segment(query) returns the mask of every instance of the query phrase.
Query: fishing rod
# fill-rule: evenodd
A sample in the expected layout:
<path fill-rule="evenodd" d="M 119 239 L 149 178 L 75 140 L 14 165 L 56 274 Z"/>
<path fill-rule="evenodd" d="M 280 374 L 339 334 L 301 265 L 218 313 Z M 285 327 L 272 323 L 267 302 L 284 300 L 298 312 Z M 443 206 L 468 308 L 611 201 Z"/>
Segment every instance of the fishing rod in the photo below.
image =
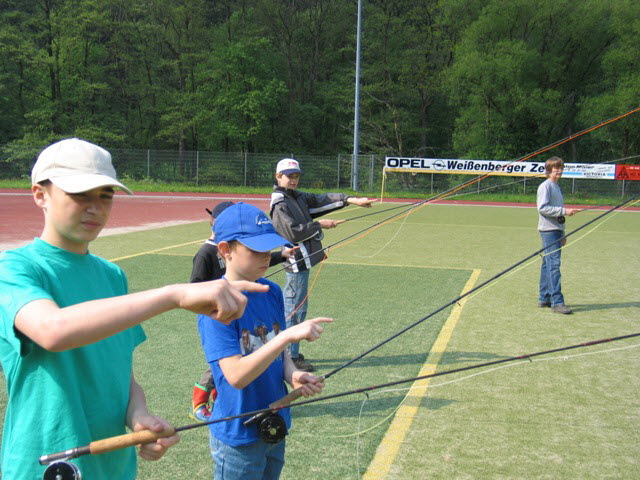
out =
<path fill-rule="evenodd" d="M 43 479 L 50 480 L 82 479 L 81 473 L 76 466 L 64 461 L 56 461 L 56 458 L 68 459 L 91 453 L 102 453 L 127 446 L 136 445 L 153 441 L 159 438 L 170 436 L 179 431 L 204 425 L 197 424 L 193 426 L 188 426 L 171 429 L 159 433 L 148 431 L 138 432 L 91 443 L 85 447 L 79 447 L 57 454 L 45 455 L 39 459 L 41 464 L 53 462 L 45 471 Z M 486 282 L 470 291 L 395 335 L 356 358 L 327 374 L 322 378 L 327 378 L 334 374 L 418 324 L 463 298 L 503 274 L 544 250 L 544 248 L 526 259 L 518 263 Z M 602 122 L 540 149 L 511 163 L 523 161 L 613 122 L 640 111 L 640 106 L 626 113 Z M 442 198 L 450 193 L 454 193 L 490 175 L 486 173 L 464 183 L 459 186 L 448 190 L 429 199 L 409 206 L 407 213 L 423 204 L 435 201 Z M 274 404 L 280 404 L 273 408 L 279 409 L 283 408 L 300 396 L 295 390 Z M 617 206 L 588 223 L 559 239 L 560 241 L 634 199 L 634 198 Z M 321 250 L 324 251 L 357 235 L 384 223 L 379 222 Z M 252 412 L 241 416 L 253 415 L 271 411 L 267 410 Z M 406 212 L 401 212 L 384 221 L 389 220 Z M 277 425 L 270 429 L 271 431 L 281 428 Z M 295 404 L 300 405 L 312 402 L 314 400 Z M 133 434 L 136 443 L 130 443 Z M 281 269 L 271 275 L 284 270 Z M 399 384 L 395 382 L 387 385 Z M 123 437 L 130 438 L 126 441 Z M 117 438 L 121 440 L 112 441 Z M 379 214 L 384 212 L 375 212 Z"/>
<path fill-rule="evenodd" d="M 424 317 L 416 321 L 359 355 L 339 366 L 320 378 L 327 379 L 347 367 L 420 324 L 449 307 L 457 303 L 464 298 L 479 290 L 500 277 L 536 256 L 540 254 L 552 246 L 561 242 L 565 239 L 601 219 L 607 215 L 640 197 L 640 192 L 634 196 L 613 207 L 600 215 L 561 237 L 547 246 L 538 250 L 500 272 L 478 285 L 433 311 Z M 301 387 L 292 391 L 273 405 L 285 403 L 289 404 L 302 396 Z M 245 422 L 245 426 L 261 421 L 261 416 L 262 415 L 256 415 Z"/>
<path fill-rule="evenodd" d="M 485 187 L 484 188 L 472 191 L 452 194 L 446 197 L 447 200 L 467 195 L 473 195 L 501 188 L 524 183 L 529 179 L 540 179 L 545 177 L 544 173 L 535 176 L 519 179 Z M 368 213 L 345 219 L 339 220 L 340 223 L 343 223 L 368 217 L 373 215 L 377 215 L 391 211 L 409 207 L 409 209 L 422 205 L 425 202 L 421 200 L 420 201 L 412 202 L 398 206 L 392 207 L 382 210 Z M 589 210 L 597 208 L 601 208 L 610 205 L 599 205 L 582 208 L 582 210 Z M 601 162 L 594 165 L 606 164 L 611 162 Z M 443 200 L 443 198 L 438 198 L 432 202 L 435 203 L 439 200 Z M 428 201 L 432 201 L 431 197 Z"/>
<path fill-rule="evenodd" d="M 450 188 L 427 199 L 412 203 L 413 204 L 395 207 L 382 211 L 369 213 L 359 216 L 338 221 L 341 223 L 402 208 L 407 208 L 406 212 L 402 211 L 397 214 L 388 217 L 380 221 L 353 234 L 347 236 L 313 254 L 314 255 L 324 252 L 352 238 L 375 228 L 393 219 L 428 203 L 432 203 L 442 199 L 479 181 L 492 175 L 492 173 L 485 173 L 477 176 L 456 186 Z M 584 135 L 636 113 L 640 112 L 640 107 L 637 107 L 625 113 L 608 119 L 573 134 L 567 136 L 546 146 L 542 147 L 515 160 L 504 166 L 506 166 L 525 161 L 563 144 L 576 139 Z M 281 272 L 287 268 L 283 267 L 264 277 L 268 278 Z M 298 262 L 308 259 L 312 255 L 307 255 L 298 260 Z"/>
<path fill-rule="evenodd" d="M 523 259 L 510 266 L 482 283 L 464 293 L 442 306 L 438 308 L 426 316 L 415 322 L 351 360 L 324 375 L 324 379 L 328 378 L 389 342 L 430 318 L 475 292 L 532 258 L 538 255 L 551 246 L 560 242 L 590 225 L 596 222 L 607 215 L 640 197 L 640 192 L 629 199 L 615 206 L 598 216 L 570 232 L 564 235 L 554 242 L 547 246 L 537 250 Z"/>
<path fill-rule="evenodd" d="M 408 205 L 401 205 L 378 211 L 364 214 L 342 220 L 342 223 L 350 221 L 362 219 L 373 215 L 377 215 L 391 211 L 409 207 L 410 210 L 421 205 L 426 202 L 432 202 L 434 203 L 438 200 L 443 200 L 440 198 L 433 200 L 434 196 L 425 201 L 423 200 L 412 202 L 408 202 Z M 479 193 L 520 183 L 522 183 L 527 179 L 525 178 L 487 187 L 477 191 L 461 193 L 450 195 L 446 198 L 450 198 Z M 532 177 L 535 178 L 543 177 L 544 175 Z"/>
<path fill-rule="evenodd" d="M 115 450 L 152 442 L 162 438 L 171 436 L 176 433 L 214 424 L 232 420 L 277 412 L 285 408 L 298 407 L 328 400 L 418 381 L 511 362 L 522 360 L 530 360 L 535 357 L 624 340 L 640 336 L 640 332 L 583 342 L 567 346 L 504 358 L 428 374 L 346 391 L 289 404 L 271 405 L 267 408 L 240 414 L 163 430 L 162 432 L 155 432 L 148 430 L 141 431 L 108 438 L 92 442 L 87 445 L 73 448 L 53 454 L 42 455 L 39 459 L 40 465 L 49 465 L 42 479 L 46 480 L 78 480 L 82 478 L 76 465 L 69 463 L 69 460 L 85 455 L 96 455 Z"/>
<path fill-rule="evenodd" d="M 409 203 L 409 207 L 413 208 L 421 205 L 425 203 L 436 202 L 443 199 L 445 195 L 449 198 L 477 193 L 526 182 L 527 178 L 532 179 L 545 178 L 543 173 L 538 175 L 534 175 L 517 180 L 487 187 L 476 192 L 458 193 L 454 195 L 447 195 L 452 190 L 458 190 L 458 186 L 451 187 L 450 189 L 427 199 Z M 356 220 L 407 207 L 407 205 L 401 205 L 383 210 L 364 214 L 342 220 L 345 222 Z M 631 156 L 600 162 L 594 165 L 608 164 L 640 157 L 640 155 Z M 460 184 L 463 188 L 470 185 L 471 183 L 476 183 L 496 173 L 481 174 L 468 182 L 472 182 L 468 185 Z M 522 161 L 527 155 L 506 165 L 505 166 Z M 541 151 L 537 153 L 543 153 Z"/>

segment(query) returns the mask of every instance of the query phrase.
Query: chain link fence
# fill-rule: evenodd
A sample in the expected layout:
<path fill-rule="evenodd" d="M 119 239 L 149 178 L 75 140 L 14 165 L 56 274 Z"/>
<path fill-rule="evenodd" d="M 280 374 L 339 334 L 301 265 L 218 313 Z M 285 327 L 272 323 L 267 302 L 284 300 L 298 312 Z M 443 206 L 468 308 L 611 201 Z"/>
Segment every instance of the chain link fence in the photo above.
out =
<path fill-rule="evenodd" d="M 118 176 L 125 181 L 143 181 L 167 183 L 177 183 L 214 188 L 219 187 L 271 187 L 274 183 L 275 168 L 278 161 L 286 157 L 298 159 L 304 172 L 302 187 L 325 190 L 350 190 L 352 185 L 352 154 L 342 154 L 327 156 L 298 154 L 294 152 L 272 153 L 185 151 L 130 149 L 110 149 Z M 391 173 L 385 179 L 384 197 L 398 193 L 431 196 L 448 190 L 470 180 L 473 176 L 461 174 L 431 174 Z M 640 192 L 640 182 L 582 179 L 561 179 L 562 191 L 584 198 L 602 196 L 625 198 Z M 494 194 L 535 194 L 537 188 L 543 179 L 509 176 L 490 176 L 459 192 L 456 196 L 474 193 Z M 29 178 L 31 168 L 42 147 L 34 146 L 0 152 L 0 179 Z M 358 190 L 377 195 L 382 190 L 384 155 L 359 155 L 358 160 Z"/>

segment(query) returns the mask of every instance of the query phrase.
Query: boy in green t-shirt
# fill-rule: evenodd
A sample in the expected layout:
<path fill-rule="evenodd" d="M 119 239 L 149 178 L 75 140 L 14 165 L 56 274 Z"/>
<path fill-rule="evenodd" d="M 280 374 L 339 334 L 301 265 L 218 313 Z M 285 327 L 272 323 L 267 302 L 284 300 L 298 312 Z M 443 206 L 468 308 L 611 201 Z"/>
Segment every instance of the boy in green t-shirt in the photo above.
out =
<path fill-rule="evenodd" d="M 43 210 L 45 223 L 42 235 L 27 246 L 0 254 L 0 359 L 7 383 L 8 400 L 2 442 L 2 477 L 14 480 L 42 478 L 44 467 L 37 464 L 40 455 L 90 443 L 94 440 L 124 434 L 126 426 L 135 432 L 146 428 L 159 433 L 170 426 L 166 421 L 149 413 L 143 391 L 133 376 L 132 363 L 134 348 L 146 339 L 140 323 L 165 311 L 180 308 L 208 315 L 226 324 L 242 315 L 247 302 L 241 291 L 264 292 L 269 289 L 252 282 L 229 283 L 225 280 L 169 286 L 128 295 L 126 277 L 119 267 L 89 253 L 88 247 L 106 224 L 112 207 L 115 187 L 132 193 L 117 180 L 109 152 L 80 139 L 66 139 L 50 146 L 41 153 L 32 171 L 32 192 L 35 204 Z M 84 476 L 92 480 L 133 479 L 136 475 L 136 457 L 133 447 L 93 456 L 87 455 L 75 460 Z M 139 455 L 146 460 L 158 460 L 179 438 L 173 435 L 139 447 Z"/>

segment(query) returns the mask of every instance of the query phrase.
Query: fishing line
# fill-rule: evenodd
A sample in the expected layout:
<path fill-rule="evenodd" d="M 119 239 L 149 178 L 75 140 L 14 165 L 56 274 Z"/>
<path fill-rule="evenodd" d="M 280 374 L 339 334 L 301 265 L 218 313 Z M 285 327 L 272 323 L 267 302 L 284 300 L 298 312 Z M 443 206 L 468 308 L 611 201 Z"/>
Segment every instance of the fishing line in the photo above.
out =
<path fill-rule="evenodd" d="M 306 301 L 313 289 L 321 271 L 325 261 L 327 257 L 325 254 L 324 257 L 320 263 L 311 285 L 302 301 L 300 303 L 289 315 L 284 321 L 287 321 L 304 305 Z"/>
<path fill-rule="evenodd" d="M 286 408 L 302 406 L 356 394 L 368 392 L 425 379 L 443 376 L 490 366 L 508 363 L 521 360 L 529 360 L 536 357 L 623 340 L 640 336 L 640 332 L 584 342 L 576 344 L 520 355 L 495 360 L 424 375 L 341 392 L 321 397 L 313 398 L 286 405 L 281 405 L 235 415 L 169 429 L 162 432 L 154 432 L 146 430 L 100 440 L 94 441 L 87 445 L 73 448 L 60 452 L 44 455 L 39 458 L 39 463 L 43 465 L 62 460 L 68 460 L 89 454 L 99 454 L 131 446 L 152 442 L 160 438 L 171 436 L 179 432 L 232 420 L 275 412 Z"/>
<path fill-rule="evenodd" d="M 453 305 L 464 298 L 479 290 L 493 281 L 539 254 L 543 252 L 548 246 L 538 250 L 482 283 L 459 296 L 453 300 L 435 310 L 426 316 L 415 322 L 361 354 L 342 365 L 329 372 L 323 377 L 326 379 L 372 352 L 416 326 L 440 312 Z M 591 220 L 567 234 L 561 237 L 550 245 L 558 243 L 581 230 L 639 197 L 640 197 L 640 192 L 634 196 Z"/>
<path fill-rule="evenodd" d="M 486 286 L 468 297 L 468 300 L 474 297 L 488 289 L 493 287 L 519 271 L 537 262 L 537 258 L 534 258 L 529 262 L 511 271 L 506 275 L 505 275 L 498 281 Z M 592 233 L 606 223 L 612 219 L 625 208 L 621 208 L 620 210 L 589 230 L 579 237 L 575 238 L 569 243 L 562 247 L 562 250 L 572 246 Z M 626 206 L 627 207 L 639 202 L 640 200 L 637 200 Z M 540 256 L 543 257 L 549 255 L 542 252 Z M 602 208 L 600 206 L 593 208 Z"/>
<path fill-rule="evenodd" d="M 503 369 L 534 363 L 557 361 L 565 361 L 579 357 L 595 355 L 606 353 L 613 353 L 640 347 L 640 343 L 628 346 L 592 352 L 579 353 L 548 358 L 539 358 L 535 360 L 524 359 L 520 362 L 502 365 L 483 371 L 478 372 L 452 380 L 436 384 L 432 384 L 423 386 L 413 386 L 401 388 L 390 389 L 373 392 L 362 401 L 363 405 L 375 395 L 400 392 L 413 392 L 423 390 L 430 390 L 436 388 L 442 387 L 468 380 L 475 377 L 485 375 Z M 409 396 L 405 396 L 400 403 L 392 412 L 379 422 L 366 429 L 349 434 L 327 436 L 327 438 L 348 438 L 367 433 L 379 427 L 388 421 L 402 406 Z M 363 408 L 360 409 L 361 415 Z"/>
<path fill-rule="evenodd" d="M 449 199 L 466 195 L 470 195 L 482 193 L 491 190 L 504 187 L 526 182 L 527 178 L 526 176 L 525 178 L 495 185 L 489 186 L 477 191 L 464 192 L 451 195 L 446 198 Z M 359 258 L 373 258 L 386 248 L 397 237 L 404 226 L 409 215 L 406 215 L 393 236 L 386 244 L 373 254 L 364 256 L 359 256 Z M 404 208 L 405 206 L 400 207 L 395 207 L 377 212 L 370 213 L 344 220 L 349 221 L 363 218 L 371 215 L 375 215 L 400 208 Z M 597 205 L 583 208 L 580 211 L 584 211 L 606 207 L 610 205 Z M 619 160 L 613 160 L 606 162 L 600 162 L 603 164 L 613 162 Z M 546 175 L 540 174 L 542 175 L 532 177 L 535 178 L 541 178 Z M 415 202 L 412 204 L 417 206 L 423 202 Z"/>
<path fill-rule="evenodd" d="M 406 215 L 393 236 L 389 239 L 389 241 L 382 246 L 382 247 L 372 254 L 370 255 L 361 255 L 357 257 L 361 258 L 372 258 L 376 256 L 390 245 L 400 233 L 409 217 L 409 215 Z"/>
<path fill-rule="evenodd" d="M 356 439 L 356 478 L 360 478 L 360 466 L 359 468 L 360 460 L 360 439 L 359 435 Z M 358 430 L 360 430 L 360 423 L 364 406 L 366 402 L 369 398 L 369 393 L 364 393 L 364 399 L 361 406 L 358 417 Z"/>
<path fill-rule="evenodd" d="M 424 391 L 446 386 L 468 380 L 475 377 L 491 373 L 504 369 L 534 363 L 553 361 L 567 361 L 579 357 L 609 353 L 609 354 L 624 350 L 640 347 L 640 343 L 634 345 L 591 352 L 579 353 L 548 358 L 525 359 L 520 362 L 502 365 L 449 381 L 440 383 L 421 386 L 413 385 L 409 387 L 382 390 L 365 394 L 359 412 L 356 432 L 343 435 L 333 435 L 325 437 L 345 439 L 355 437 L 356 441 L 356 472 L 360 472 L 359 455 L 360 437 L 386 424 L 391 418 L 395 416 L 405 403 L 409 397 L 409 393 L 424 390 Z M 366 403 L 375 395 L 379 395 L 392 393 L 407 392 L 403 399 L 400 402 L 390 413 L 378 422 L 363 430 L 360 428 L 361 420 Z"/>
<path fill-rule="evenodd" d="M 640 107 L 636 107 L 626 113 L 616 116 L 580 131 L 523 156 L 505 165 L 505 167 L 512 164 L 522 162 L 570 141 L 574 140 L 584 135 L 636 113 L 640 111 Z M 495 172 L 480 175 L 457 186 L 452 187 L 444 192 L 435 195 L 428 199 L 410 204 L 409 206 L 393 207 L 387 211 L 403 208 L 408 208 L 407 214 L 413 210 L 428 203 L 434 202 L 463 189 L 483 179 L 495 174 Z M 315 253 L 326 251 L 358 235 L 374 229 L 400 215 L 406 212 L 400 212 L 399 214 L 393 215 L 382 221 L 376 223 L 360 231 L 350 235 Z M 383 212 L 372 212 L 365 215 L 344 220 L 345 222 L 371 215 Z M 268 278 L 282 271 L 286 268 L 284 267 L 266 276 Z M 305 255 L 300 261 L 310 257 Z"/>

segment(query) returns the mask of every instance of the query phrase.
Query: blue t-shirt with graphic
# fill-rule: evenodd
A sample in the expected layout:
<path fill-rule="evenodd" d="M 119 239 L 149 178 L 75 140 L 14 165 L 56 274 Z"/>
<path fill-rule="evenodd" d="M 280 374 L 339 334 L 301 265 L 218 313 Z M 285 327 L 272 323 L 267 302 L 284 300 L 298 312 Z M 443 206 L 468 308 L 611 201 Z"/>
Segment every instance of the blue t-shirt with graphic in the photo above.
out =
<path fill-rule="evenodd" d="M 279 355 L 261 375 L 243 389 L 236 389 L 228 383 L 219 365 L 219 359 L 237 355 L 249 355 L 266 343 L 280 331 L 286 329 L 283 298 L 280 287 L 271 281 L 261 278 L 256 283 L 269 285 L 268 293 L 243 292 L 249 299 L 243 316 L 226 325 L 205 315 L 198 315 L 198 327 L 206 360 L 210 364 L 218 394 L 212 414 L 211 419 L 223 418 L 266 408 L 272 403 L 288 394 L 284 379 L 284 353 Z M 240 418 L 210 425 L 211 433 L 221 441 L 232 446 L 246 445 L 255 442 L 259 439 L 256 425 L 247 427 L 242 424 L 248 418 Z M 291 422 L 289 409 L 283 409 L 278 412 L 285 420 L 288 428 Z"/>

